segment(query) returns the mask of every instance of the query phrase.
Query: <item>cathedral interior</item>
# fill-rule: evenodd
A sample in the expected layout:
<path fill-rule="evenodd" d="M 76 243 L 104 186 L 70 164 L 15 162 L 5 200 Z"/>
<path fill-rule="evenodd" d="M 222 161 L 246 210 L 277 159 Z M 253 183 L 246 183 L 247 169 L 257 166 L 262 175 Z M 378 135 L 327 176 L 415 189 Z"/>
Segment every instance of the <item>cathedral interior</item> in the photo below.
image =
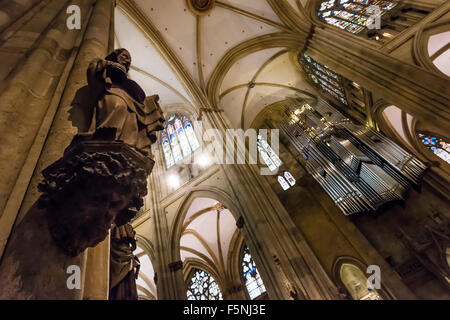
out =
<path fill-rule="evenodd" d="M 0 0 L 0 300 L 450 300 L 450 0 Z"/>

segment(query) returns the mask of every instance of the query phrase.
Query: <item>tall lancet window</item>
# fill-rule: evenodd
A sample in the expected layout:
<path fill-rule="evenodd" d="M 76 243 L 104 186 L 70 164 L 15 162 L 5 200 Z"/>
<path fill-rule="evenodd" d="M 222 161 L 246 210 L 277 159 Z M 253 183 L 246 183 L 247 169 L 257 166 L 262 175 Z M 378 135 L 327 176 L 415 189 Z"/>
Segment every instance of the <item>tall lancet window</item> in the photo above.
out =
<path fill-rule="evenodd" d="M 337 74 L 324 65 L 319 63 L 306 54 L 304 54 L 299 56 L 299 62 L 303 67 L 308 76 L 315 84 L 318 87 L 341 102 L 345 105 L 349 105 L 348 104 L 343 86 L 341 76 Z"/>
<path fill-rule="evenodd" d="M 196 150 L 201 147 L 193 129 L 192 123 L 185 117 L 178 115 L 170 116 L 165 129 L 162 133 L 162 146 L 167 168 L 171 167 L 193 153 Z"/>
<path fill-rule="evenodd" d="M 259 297 L 266 292 L 266 290 L 262 280 L 257 269 L 254 261 L 247 246 L 244 245 L 244 254 L 242 264 L 243 276 L 250 299 L 254 300 L 254 299 Z"/>
<path fill-rule="evenodd" d="M 422 143 L 436 155 L 445 161 L 450 164 L 450 144 L 445 141 L 441 138 L 440 138 L 419 133 L 418 136 L 421 139 Z"/>
<path fill-rule="evenodd" d="M 292 187 L 296 184 L 296 180 L 295 179 L 290 172 L 286 171 L 285 170 L 283 176 L 278 176 L 278 181 L 281 186 L 283 189 L 285 191 Z"/>
<path fill-rule="evenodd" d="M 342 282 L 345 286 L 347 290 L 351 297 L 355 300 L 383 300 L 379 293 L 374 289 L 370 289 L 368 286 L 368 281 L 366 277 L 362 271 L 356 266 L 352 264 L 348 263 L 343 263 L 340 269 L 340 278 Z"/>
<path fill-rule="evenodd" d="M 187 300 L 223 300 L 221 292 L 219 287 L 217 283 L 213 277 L 208 273 L 202 270 L 196 270 L 193 275 L 188 286 L 187 295 Z"/>
<path fill-rule="evenodd" d="M 321 2 L 320 7 L 318 10 L 318 15 L 320 19 L 326 23 L 355 34 L 357 34 L 366 29 L 368 25 L 372 23 L 375 27 L 375 19 L 371 20 L 368 18 L 372 15 L 377 15 L 381 16 L 395 7 L 397 3 L 391 1 L 379 0 L 330 0 Z M 373 9 L 374 7 L 378 9 Z"/>
<path fill-rule="evenodd" d="M 258 135 L 258 138 L 257 147 L 260 155 L 265 164 L 268 166 L 271 171 L 273 171 L 280 167 L 283 163 L 279 157 L 275 152 L 269 145 L 266 140 L 263 139 L 262 136 Z"/>

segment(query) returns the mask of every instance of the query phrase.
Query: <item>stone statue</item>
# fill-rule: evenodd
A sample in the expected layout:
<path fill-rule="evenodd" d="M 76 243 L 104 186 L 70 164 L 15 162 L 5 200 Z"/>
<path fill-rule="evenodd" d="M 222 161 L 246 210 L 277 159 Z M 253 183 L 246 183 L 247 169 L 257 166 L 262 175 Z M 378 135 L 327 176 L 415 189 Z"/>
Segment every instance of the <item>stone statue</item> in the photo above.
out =
<path fill-rule="evenodd" d="M 122 226 L 114 226 L 111 230 L 111 243 L 110 266 L 110 289 L 109 300 L 138 300 L 138 296 L 136 284 L 136 280 L 138 277 L 140 265 L 139 259 L 132 253 L 136 250 L 136 241 L 135 236 L 136 234 L 133 228 L 129 223 Z"/>
<path fill-rule="evenodd" d="M 150 150 L 150 145 L 156 141 L 156 131 L 163 129 L 164 122 L 156 95 L 147 98 L 141 88 L 127 76 L 131 61 L 128 51 L 123 49 L 115 51 L 104 59 L 95 59 L 87 68 L 88 87 L 79 88 L 74 98 L 70 112 L 73 124 L 79 131 L 58 159 L 42 171 L 43 179 L 39 185 L 40 197 L 16 226 L 10 237 L 0 265 L 0 299 L 84 299 L 84 290 L 69 289 L 67 267 L 79 266 L 83 273 L 88 259 L 87 248 L 96 246 L 107 238 L 112 226 L 118 226 L 122 235 L 128 232 L 131 236 L 117 237 L 116 229 L 112 230 L 111 251 L 111 277 L 113 284 L 112 298 L 137 299 L 135 280 L 138 262 L 133 255 L 133 232 L 126 227 L 143 205 L 143 198 L 148 194 L 147 181 L 154 164 Z M 92 122 L 91 130 L 86 122 Z M 78 124 L 73 120 L 83 119 Z"/>
<path fill-rule="evenodd" d="M 156 142 L 156 133 L 163 129 L 164 120 L 157 95 L 147 97 L 141 87 L 134 81 L 128 78 L 131 61 L 130 53 L 124 49 L 117 49 L 104 59 L 96 59 L 91 62 L 87 71 L 88 86 L 91 97 L 95 101 L 93 110 L 86 105 L 84 111 L 92 117 L 89 132 L 77 134 L 64 152 L 64 156 L 43 171 L 44 181 L 38 186 L 42 194 L 39 201 L 39 207 L 46 210 L 50 232 L 56 244 L 68 255 L 74 257 L 79 255 L 88 247 L 93 247 L 105 239 L 112 224 L 119 226 L 125 225 L 133 218 L 143 205 L 143 199 L 147 192 L 147 178 L 154 165 L 150 149 L 152 144 Z"/>
<path fill-rule="evenodd" d="M 158 103 L 159 99 L 158 95 L 146 97 L 145 93 L 141 87 L 134 81 L 128 78 L 128 74 L 131 63 L 131 54 L 125 49 L 117 49 L 104 59 L 95 59 L 90 63 L 87 74 L 89 88 L 96 102 L 92 117 L 90 133 L 100 128 L 112 127 L 117 129 L 115 138 L 141 150 L 150 151 L 150 145 L 156 141 L 156 132 L 164 129 L 164 120 L 161 109 Z"/>

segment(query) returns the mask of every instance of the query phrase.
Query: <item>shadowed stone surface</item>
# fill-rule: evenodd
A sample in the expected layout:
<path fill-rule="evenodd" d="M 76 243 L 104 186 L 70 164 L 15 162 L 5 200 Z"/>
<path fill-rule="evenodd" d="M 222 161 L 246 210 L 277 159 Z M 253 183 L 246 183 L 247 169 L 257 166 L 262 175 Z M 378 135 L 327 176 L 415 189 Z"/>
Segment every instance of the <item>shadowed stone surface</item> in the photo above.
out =
<path fill-rule="evenodd" d="M 75 136 L 72 142 L 65 152 L 63 157 L 43 171 L 44 181 L 38 186 L 42 194 L 39 200 L 39 208 L 45 209 L 50 231 L 56 245 L 68 255 L 73 257 L 78 255 L 88 247 L 93 247 L 105 239 L 112 224 L 123 225 L 132 219 L 143 205 L 143 198 L 147 193 L 147 178 L 151 171 L 154 162 L 140 151 L 120 141 L 114 141 L 115 128 L 104 128 L 91 135 L 87 134 Z"/>

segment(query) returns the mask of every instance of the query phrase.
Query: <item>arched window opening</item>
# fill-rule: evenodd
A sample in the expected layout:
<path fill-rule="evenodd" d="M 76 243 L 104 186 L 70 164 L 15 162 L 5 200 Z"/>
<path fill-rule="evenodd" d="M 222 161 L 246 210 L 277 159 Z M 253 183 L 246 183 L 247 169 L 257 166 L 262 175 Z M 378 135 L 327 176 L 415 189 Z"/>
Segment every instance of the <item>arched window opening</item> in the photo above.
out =
<path fill-rule="evenodd" d="M 435 136 L 432 136 L 421 133 L 418 133 L 418 136 L 421 140 L 424 146 L 428 148 L 430 150 L 437 156 L 443 160 L 450 164 L 450 144 L 443 139 Z"/>
<path fill-rule="evenodd" d="M 291 187 L 290 186 L 289 184 L 284 177 L 280 176 L 278 176 L 278 181 L 281 186 L 285 192 L 287 190 Z"/>
<path fill-rule="evenodd" d="M 278 176 L 278 181 L 281 186 L 283 189 L 285 191 L 289 189 L 295 185 L 296 184 L 296 180 L 295 179 L 290 172 L 286 171 L 285 170 L 283 176 Z"/>
<path fill-rule="evenodd" d="M 188 286 L 187 295 L 187 300 L 223 300 L 221 292 L 219 287 L 217 283 L 213 277 L 208 273 L 202 270 L 197 269 L 192 277 Z"/>
<path fill-rule="evenodd" d="M 286 171 L 284 173 L 284 178 L 287 180 L 290 185 L 290 186 L 294 186 L 296 183 L 296 181 L 290 172 Z"/>
<path fill-rule="evenodd" d="M 367 279 L 362 271 L 356 266 L 352 264 L 348 263 L 343 263 L 341 266 L 339 275 L 342 282 L 346 288 L 348 292 L 354 300 L 382 300 L 382 298 L 379 294 L 375 289 L 369 289 L 367 283 Z"/>
<path fill-rule="evenodd" d="M 319 19 L 325 23 L 353 34 L 360 36 L 364 36 L 369 39 L 384 43 L 392 39 L 401 32 L 416 24 L 426 16 L 432 10 L 426 9 L 421 5 L 408 2 L 381 0 L 329 0 L 319 2 L 317 9 L 317 15 Z M 436 7 L 440 4 L 435 4 Z"/>
<path fill-rule="evenodd" d="M 251 255 L 248 247 L 244 244 L 244 254 L 242 262 L 243 279 L 244 279 L 247 290 L 251 300 L 253 300 L 263 295 L 266 291 L 265 287 L 258 271 L 255 263 Z"/>
<path fill-rule="evenodd" d="M 279 157 L 275 152 L 269 145 L 266 140 L 263 139 L 261 135 L 258 135 L 258 139 L 257 146 L 259 153 L 264 162 L 269 168 L 271 171 L 275 171 L 277 168 L 281 167 L 283 163 Z"/>
<path fill-rule="evenodd" d="M 306 54 L 304 54 L 299 56 L 299 62 L 303 67 L 308 76 L 312 81 L 315 85 L 345 105 L 348 105 L 344 89 L 342 82 L 342 77 L 334 72 L 326 66 L 319 63 Z"/>
<path fill-rule="evenodd" d="M 299 54 L 298 60 L 310 81 L 317 87 L 328 95 L 332 96 L 337 102 L 344 105 L 345 107 L 343 111 L 362 123 L 365 123 L 366 117 L 366 107 L 365 98 L 366 90 L 356 83 L 338 74 L 326 66 L 316 61 L 307 54 Z"/>
<path fill-rule="evenodd" d="M 397 3 L 383 0 L 382 1 L 376 0 L 330 0 L 328 1 L 323 1 L 320 6 L 318 13 L 319 18 L 326 23 L 347 31 L 354 34 L 357 34 L 369 27 L 371 29 L 370 24 L 375 24 L 375 19 L 370 20 L 370 17 L 379 13 L 380 17 L 397 6 Z"/>
<path fill-rule="evenodd" d="M 167 169 L 168 169 L 185 158 L 189 156 L 201 146 L 196 136 L 191 123 L 186 117 L 176 114 L 169 117 L 165 130 L 162 133 L 162 147 L 165 159 Z"/>

